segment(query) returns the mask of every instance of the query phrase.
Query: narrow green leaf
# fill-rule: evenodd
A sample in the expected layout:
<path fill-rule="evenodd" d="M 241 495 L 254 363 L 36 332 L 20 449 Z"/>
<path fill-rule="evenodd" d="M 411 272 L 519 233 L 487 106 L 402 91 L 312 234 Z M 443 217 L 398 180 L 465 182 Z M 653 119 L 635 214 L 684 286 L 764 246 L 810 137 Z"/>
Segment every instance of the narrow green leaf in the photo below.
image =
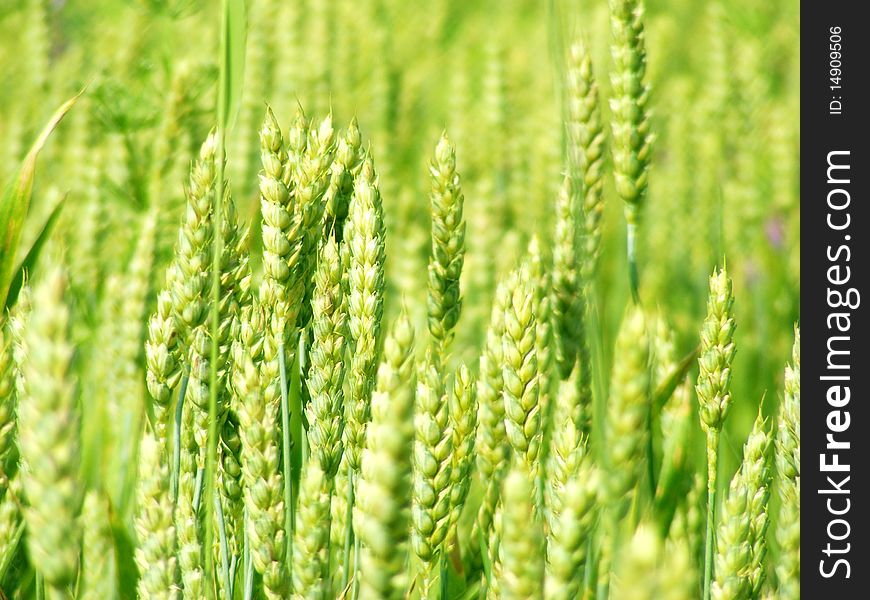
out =
<path fill-rule="evenodd" d="M 679 384 L 684 380 L 689 369 L 696 361 L 700 348 L 696 347 L 680 361 L 664 381 L 660 382 L 654 392 L 653 401 L 653 407 L 656 414 L 661 410 L 664 405 L 672 395 Z"/>
<path fill-rule="evenodd" d="M 1 587 L 9 567 L 16 554 L 18 546 L 24 531 L 24 524 L 22 521 L 14 530 L 12 535 L 7 544 L 7 553 L 0 557 L 0 585 Z"/>
<path fill-rule="evenodd" d="M 478 530 L 479 543 L 480 547 L 480 552 L 487 588 L 490 587 L 492 579 L 492 566 L 489 555 L 489 548 L 483 530 Z"/>
<path fill-rule="evenodd" d="M 5 187 L 0 202 L 0 252 L 0 305 L 6 306 L 6 300 L 15 271 L 15 262 L 25 219 L 28 214 L 37 158 L 52 132 L 75 103 L 83 92 L 84 89 L 59 107 L 48 121 L 25 157 L 17 173 Z"/>
<path fill-rule="evenodd" d="M 6 308 L 9 309 L 14 305 L 16 301 L 25 278 L 25 274 L 31 274 L 42 250 L 47 240 L 50 238 L 66 199 L 64 195 L 54 207 L 45 222 L 40 232 L 23 259 L 16 269 L 12 279 L 6 299 Z"/>
<path fill-rule="evenodd" d="M 221 39 L 222 54 L 218 110 L 219 127 L 224 131 L 232 130 L 240 108 L 244 78 L 244 73 L 246 49 L 246 33 L 247 29 L 245 0 L 224 0 L 223 5 Z"/>

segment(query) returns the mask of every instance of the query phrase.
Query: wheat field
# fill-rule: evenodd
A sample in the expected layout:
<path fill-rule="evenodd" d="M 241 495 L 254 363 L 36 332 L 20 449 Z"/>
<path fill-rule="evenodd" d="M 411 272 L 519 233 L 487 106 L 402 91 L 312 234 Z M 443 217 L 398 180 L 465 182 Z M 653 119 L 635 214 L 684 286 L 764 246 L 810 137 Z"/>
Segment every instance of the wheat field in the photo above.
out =
<path fill-rule="evenodd" d="M 436 0 L 429 2 L 386 0 L 0 0 L 0 232 L 0 598 L 419 599 L 795 599 L 800 597 L 800 370 L 799 7 L 793 2 L 657 0 Z"/>

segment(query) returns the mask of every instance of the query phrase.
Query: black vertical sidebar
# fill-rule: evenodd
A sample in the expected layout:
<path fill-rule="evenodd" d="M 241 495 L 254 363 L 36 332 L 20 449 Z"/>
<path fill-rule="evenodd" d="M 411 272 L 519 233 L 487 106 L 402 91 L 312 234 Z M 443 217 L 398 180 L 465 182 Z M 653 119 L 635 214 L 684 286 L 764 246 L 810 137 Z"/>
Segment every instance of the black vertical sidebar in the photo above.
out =
<path fill-rule="evenodd" d="M 866 303 L 870 303 L 868 283 L 870 219 L 868 190 L 870 133 L 866 113 L 870 108 L 867 74 L 870 63 L 870 36 L 863 3 L 844 0 L 802 2 L 801 71 L 801 204 L 802 274 L 801 322 L 802 342 L 802 451 L 806 477 L 802 481 L 801 587 L 805 598 L 870 598 L 870 566 L 868 559 L 867 491 L 870 480 L 869 432 L 870 340 Z"/>

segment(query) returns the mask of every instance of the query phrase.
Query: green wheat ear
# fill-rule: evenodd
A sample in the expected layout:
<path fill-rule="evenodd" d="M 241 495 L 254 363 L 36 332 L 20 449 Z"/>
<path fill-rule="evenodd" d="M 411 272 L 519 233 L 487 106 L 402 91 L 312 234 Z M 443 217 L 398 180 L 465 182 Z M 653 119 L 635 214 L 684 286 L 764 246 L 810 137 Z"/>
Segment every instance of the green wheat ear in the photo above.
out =
<path fill-rule="evenodd" d="M 535 291 L 527 266 L 523 266 L 512 274 L 508 282 L 509 300 L 504 316 L 503 356 L 502 369 L 506 437 L 517 456 L 524 460 L 529 471 L 536 474 L 542 435 L 542 418 L 539 401 L 539 376 L 537 350 L 537 322 L 534 310 Z"/>
<path fill-rule="evenodd" d="M 791 364 L 786 366 L 785 375 L 785 395 L 779 410 L 775 442 L 776 451 L 775 455 L 778 478 L 778 491 L 780 499 L 780 510 L 775 533 L 780 548 L 775 567 L 777 582 L 777 592 L 779 596 L 788 600 L 800 598 L 799 582 L 800 578 L 800 327 L 795 327 L 795 336 Z"/>
<path fill-rule="evenodd" d="M 452 439 L 450 505 L 451 503 L 451 525 L 452 531 L 448 533 L 448 539 L 455 535 L 458 522 L 470 490 L 474 466 L 475 440 L 478 422 L 477 386 L 466 366 L 462 363 L 453 376 L 453 385 L 449 398 L 449 414 Z"/>
<path fill-rule="evenodd" d="M 615 356 L 621 357 L 613 367 L 605 432 L 608 472 L 604 482 L 607 498 L 618 519 L 625 515 L 632 500 L 632 496 L 643 472 L 646 436 L 648 431 L 647 422 L 650 406 L 650 345 L 644 316 L 641 308 L 631 307 L 625 316 L 616 341 Z"/>
<path fill-rule="evenodd" d="M 327 479 L 332 482 L 338 470 L 343 451 L 342 443 L 344 399 L 343 384 L 345 373 L 345 352 L 347 336 L 347 319 L 342 281 L 344 275 L 337 241 L 331 236 L 327 236 L 322 244 L 315 277 L 315 285 L 312 302 L 312 321 L 313 341 L 310 356 L 310 367 L 307 380 L 308 390 L 311 398 L 307 408 L 310 452 L 317 460 Z"/>
<path fill-rule="evenodd" d="M 330 583 L 328 579 L 330 522 L 330 503 L 332 483 L 314 458 L 307 463 L 302 481 L 296 519 L 296 528 L 293 546 L 293 567 L 292 571 L 294 592 L 299 598 L 314 598 L 327 599 L 330 594 Z"/>
<path fill-rule="evenodd" d="M 647 464 L 648 422 L 650 410 L 650 345 L 644 315 L 637 305 L 633 303 L 626 312 L 617 337 L 614 355 L 620 357 L 613 367 L 605 421 L 604 442 L 604 453 L 606 472 L 602 474 L 602 489 L 606 507 L 604 523 L 607 539 L 602 548 L 598 574 L 600 593 L 606 593 L 614 563 L 617 559 L 621 542 L 622 522 L 633 502 L 639 502 L 638 486 Z"/>
<path fill-rule="evenodd" d="M 435 155 L 429 166 L 432 185 L 430 196 L 432 217 L 432 240 L 429 264 L 428 321 L 435 352 L 443 356 L 447 346 L 452 339 L 462 306 L 460 279 L 464 262 L 466 225 L 463 216 L 464 199 L 459 176 L 456 170 L 456 149 L 444 133 L 435 148 Z"/>
<path fill-rule="evenodd" d="M 612 153 L 615 189 L 624 202 L 627 227 L 627 251 L 631 289 L 634 300 L 638 299 L 638 279 L 636 255 L 636 232 L 648 185 L 648 173 L 654 136 L 650 133 L 649 96 L 649 87 L 646 81 L 646 60 L 643 0 L 610 0 L 612 42 L 611 51 L 613 66 L 610 77 L 612 94 L 610 102 L 611 112 Z"/>
<path fill-rule="evenodd" d="M 503 339 L 505 332 L 505 314 L 510 301 L 510 293 L 506 284 L 502 283 L 497 286 L 490 324 L 486 334 L 485 346 L 479 361 L 479 380 L 477 384 L 478 408 L 478 425 L 475 446 L 477 450 L 476 464 L 485 489 L 475 522 L 472 536 L 475 541 L 482 535 L 487 537 L 492 522 L 500 492 L 501 478 L 504 472 L 503 466 L 509 451 L 505 427 L 505 406 L 503 396 L 503 378 L 501 370 L 503 362 Z"/>
<path fill-rule="evenodd" d="M 232 383 L 239 402 L 238 411 L 242 452 L 242 479 L 244 483 L 244 498 L 247 515 L 246 531 L 253 566 L 262 576 L 264 592 L 268 598 L 284 598 L 289 593 L 290 581 L 284 558 L 286 534 L 284 527 L 283 480 L 279 465 L 280 442 L 278 423 L 278 403 L 267 395 L 264 376 L 267 372 L 264 348 L 269 337 L 264 309 L 256 301 L 242 312 L 240 333 L 232 348 L 233 366 Z"/>
<path fill-rule="evenodd" d="M 173 508 L 169 488 L 169 471 L 163 448 L 152 433 L 146 432 L 140 447 L 140 470 L 137 491 L 137 507 L 135 525 L 138 542 L 134 558 L 139 569 L 138 593 L 142 597 L 169 599 L 175 600 L 179 595 L 177 581 L 176 535 L 173 520 Z"/>
<path fill-rule="evenodd" d="M 721 521 L 717 533 L 717 552 L 715 560 L 715 577 L 711 589 L 712 597 L 717 600 L 729 598 L 755 598 L 760 594 L 766 568 L 766 533 L 769 522 L 767 508 L 769 493 L 769 450 L 771 443 L 771 433 L 760 413 L 744 446 L 743 460 L 740 469 L 731 480 L 727 496 L 722 507 Z"/>
<path fill-rule="evenodd" d="M 411 538 L 412 548 L 424 564 L 423 570 L 422 593 L 427 596 L 431 580 L 431 570 L 445 540 L 451 524 L 451 488 L 453 440 L 449 424 L 449 404 L 447 394 L 442 391 L 443 385 L 438 368 L 437 357 L 431 357 L 431 351 L 417 387 L 415 414 L 415 441 L 413 457 L 414 476 L 411 514 L 413 531 Z"/>
<path fill-rule="evenodd" d="M 584 286 L 588 287 L 596 272 L 601 248 L 602 222 L 604 206 L 603 197 L 603 171 L 605 152 L 605 134 L 601 119 L 598 85 L 593 70 L 592 60 L 586 44 L 581 38 L 570 47 L 566 80 L 568 99 L 568 134 L 571 163 L 571 176 L 574 181 L 571 191 L 582 199 L 579 206 L 581 212 L 577 219 L 578 230 L 581 234 L 580 276 Z"/>
<path fill-rule="evenodd" d="M 596 468 L 591 465 L 591 460 L 583 460 L 575 470 L 559 492 L 558 511 L 554 509 L 552 501 L 548 508 L 550 523 L 547 544 L 546 591 L 545 597 L 555 600 L 568 600 L 579 596 L 583 580 L 581 576 L 587 563 L 589 543 L 594 530 L 596 507 L 599 490 L 599 474 Z"/>
<path fill-rule="evenodd" d="M 3 472 L 8 457 L 13 450 L 15 444 L 14 439 L 15 435 L 17 394 L 15 389 L 18 376 L 18 369 L 13 357 L 13 337 L 11 327 L 8 321 L 8 317 L 0 317 L 0 499 L 4 495 L 7 484 L 6 480 L 7 474 Z"/>
<path fill-rule="evenodd" d="M 370 398 L 375 382 L 385 286 L 385 234 L 382 202 L 372 161 L 369 156 L 365 161 L 355 185 L 344 235 L 348 266 L 347 300 L 350 359 L 347 373 L 348 391 L 344 440 L 345 449 L 344 460 L 354 473 L 359 472 L 362 450 L 365 445 L 365 430 L 370 414 Z"/>
<path fill-rule="evenodd" d="M 614 174 L 617 192 L 626 204 L 626 217 L 629 223 L 635 223 L 646 193 L 648 182 L 648 171 L 653 137 L 650 133 L 650 122 L 648 106 L 650 88 L 646 82 L 646 61 L 645 38 L 643 21 L 645 12 L 642 0 L 610 0 L 612 38 L 611 51 L 613 66 L 611 77 L 612 96 L 611 100 Z"/>
<path fill-rule="evenodd" d="M 701 332 L 701 347 L 699 359 L 699 373 L 696 387 L 701 425 L 706 435 L 707 475 L 707 515 L 704 568 L 704 599 L 710 598 L 716 526 L 716 500 L 718 469 L 719 443 L 720 434 L 731 405 L 730 384 L 732 375 L 731 367 L 736 350 L 733 337 L 736 325 L 733 315 L 733 301 L 732 282 L 724 267 L 710 276 L 707 314 Z"/>

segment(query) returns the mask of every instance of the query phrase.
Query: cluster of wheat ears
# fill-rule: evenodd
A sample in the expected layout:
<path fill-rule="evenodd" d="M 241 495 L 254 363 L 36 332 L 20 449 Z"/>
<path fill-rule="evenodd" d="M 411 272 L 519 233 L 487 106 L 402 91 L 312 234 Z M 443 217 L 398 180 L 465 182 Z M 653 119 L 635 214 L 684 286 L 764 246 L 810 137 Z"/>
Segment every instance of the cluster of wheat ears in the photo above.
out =
<path fill-rule="evenodd" d="M 127 276 L 105 279 L 93 350 L 77 353 L 83 333 L 73 302 L 87 285 L 87 258 L 55 236 L 10 292 L 0 323 L 0 587 L 20 598 L 348 598 L 657 599 L 800 598 L 800 332 L 795 326 L 792 357 L 782 356 L 784 383 L 775 412 L 762 412 L 762 392 L 751 403 L 757 415 L 730 481 L 721 481 L 724 428 L 731 409 L 736 326 L 733 285 L 725 265 L 711 265 L 705 318 L 694 326 L 694 350 L 683 356 L 669 318 L 644 282 L 643 235 L 655 136 L 650 110 L 643 6 L 639 0 L 610 0 L 611 57 L 606 108 L 587 43 L 572 43 L 564 61 L 563 175 L 546 211 L 553 213 L 550 230 L 534 236 L 492 288 L 489 320 L 469 350 L 456 348 L 464 314 L 466 239 L 461 149 L 443 132 L 428 160 L 430 233 L 425 309 L 390 285 L 387 270 L 388 222 L 374 144 L 367 142 L 355 118 L 342 130 L 329 115 L 260 113 L 256 217 L 234 198 L 229 185 L 234 169 L 221 126 L 208 133 L 189 169 L 180 226 L 162 202 L 141 211 Z M 604 334 L 599 303 L 600 257 L 619 251 L 629 298 L 612 341 Z M 626 249 L 604 244 L 605 187 L 622 205 Z M 168 231 L 176 237 L 168 262 L 158 252 Z M 157 182 L 173 171 L 168 161 L 153 168 Z"/>

